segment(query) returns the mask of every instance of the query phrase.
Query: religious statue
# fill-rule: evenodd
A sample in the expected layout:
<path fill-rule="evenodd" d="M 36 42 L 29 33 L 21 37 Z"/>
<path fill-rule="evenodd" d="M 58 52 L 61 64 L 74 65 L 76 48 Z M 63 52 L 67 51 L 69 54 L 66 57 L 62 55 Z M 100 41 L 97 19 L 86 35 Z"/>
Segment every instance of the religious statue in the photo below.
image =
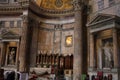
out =
<path fill-rule="evenodd" d="M 9 64 L 12 64 L 12 66 L 15 62 L 14 57 L 15 59 L 15 50 L 16 49 L 12 48 L 9 54 Z"/>
<path fill-rule="evenodd" d="M 112 64 L 114 63 L 112 63 L 113 61 L 112 55 L 113 53 L 112 44 L 111 46 L 110 42 L 106 42 L 103 48 L 105 57 L 105 67 L 107 67 L 108 68 L 114 66 Z"/>

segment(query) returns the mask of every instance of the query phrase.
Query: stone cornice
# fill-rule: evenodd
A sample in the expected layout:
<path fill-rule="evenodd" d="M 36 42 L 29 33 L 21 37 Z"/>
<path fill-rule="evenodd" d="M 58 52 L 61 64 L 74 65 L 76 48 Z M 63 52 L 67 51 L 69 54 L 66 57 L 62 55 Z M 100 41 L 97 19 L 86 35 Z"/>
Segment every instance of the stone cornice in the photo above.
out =
<path fill-rule="evenodd" d="M 0 4 L 0 14 L 4 14 L 17 13 L 22 13 L 24 11 L 22 10 L 27 10 L 29 7 L 29 0 L 19 0 L 18 2 L 14 3 L 4 4 Z"/>
<path fill-rule="evenodd" d="M 54 19 L 43 18 L 38 16 L 31 12 L 29 12 L 29 16 L 30 14 L 29 18 L 33 19 L 35 21 L 41 22 L 49 24 L 65 24 L 74 23 L 75 19 L 74 21 L 74 17 L 66 18 L 61 19 L 57 18 L 58 19 L 52 18 Z"/>
<path fill-rule="evenodd" d="M 23 8 L 19 6 L 20 7 L 0 7 L 0 12 L 20 12 L 24 9 Z"/>

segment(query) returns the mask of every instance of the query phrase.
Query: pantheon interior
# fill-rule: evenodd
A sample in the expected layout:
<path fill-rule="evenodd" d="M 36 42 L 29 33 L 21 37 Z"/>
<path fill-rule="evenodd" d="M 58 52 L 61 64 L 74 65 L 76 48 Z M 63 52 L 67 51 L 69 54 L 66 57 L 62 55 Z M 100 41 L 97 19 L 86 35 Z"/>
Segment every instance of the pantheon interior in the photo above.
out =
<path fill-rule="evenodd" d="M 103 80 L 104 78 L 108 78 L 108 80 L 120 80 L 120 7 L 120 0 L 0 0 L 0 69 L 0 73 L 4 71 L 4 77 L 5 73 L 14 71 L 20 74 L 20 80 L 26 80 L 34 74 L 38 77 L 46 75 L 54 80 L 63 80 L 59 75 L 64 75 L 65 80 L 95 80 L 92 78 L 103 78 L 98 80 Z M 88 77 L 90 79 L 83 79 Z M 111 78 L 113 79 L 109 79 L 109 75 Z"/>

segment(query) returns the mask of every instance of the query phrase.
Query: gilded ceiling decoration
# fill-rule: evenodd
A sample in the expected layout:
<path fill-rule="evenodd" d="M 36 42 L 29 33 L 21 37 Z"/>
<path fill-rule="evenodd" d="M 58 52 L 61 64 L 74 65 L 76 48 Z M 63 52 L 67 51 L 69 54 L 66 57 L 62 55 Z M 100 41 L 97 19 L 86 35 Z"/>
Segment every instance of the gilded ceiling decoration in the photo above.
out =
<path fill-rule="evenodd" d="M 69 10 L 73 8 L 72 4 L 72 0 L 36 0 L 36 3 L 42 8 L 52 10 Z"/>

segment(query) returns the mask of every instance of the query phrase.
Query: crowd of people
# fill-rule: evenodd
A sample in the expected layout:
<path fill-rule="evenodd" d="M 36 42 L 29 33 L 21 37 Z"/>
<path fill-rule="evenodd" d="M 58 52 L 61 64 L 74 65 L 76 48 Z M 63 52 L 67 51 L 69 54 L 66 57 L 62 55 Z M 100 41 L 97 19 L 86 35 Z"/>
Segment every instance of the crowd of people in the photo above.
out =
<path fill-rule="evenodd" d="M 89 75 L 86 75 L 86 76 L 85 80 L 109 80 L 114 80 L 112 78 L 112 74 L 108 74 L 108 76 L 98 75 L 92 75 L 91 78 L 92 79 L 90 79 Z"/>

